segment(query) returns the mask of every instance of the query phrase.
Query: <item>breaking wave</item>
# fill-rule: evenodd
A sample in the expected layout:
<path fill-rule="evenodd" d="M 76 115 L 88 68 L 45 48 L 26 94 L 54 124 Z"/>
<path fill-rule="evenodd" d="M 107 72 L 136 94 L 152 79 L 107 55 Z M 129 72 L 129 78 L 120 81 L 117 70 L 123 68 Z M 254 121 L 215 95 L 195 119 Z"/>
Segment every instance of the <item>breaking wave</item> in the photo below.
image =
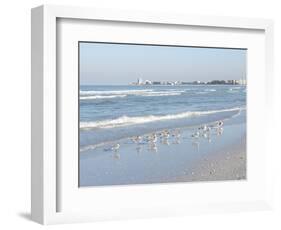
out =
<path fill-rule="evenodd" d="M 146 90 L 130 90 L 110 91 L 80 91 L 80 99 L 83 100 L 105 99 L 125 97 L 129 95 L 140 96 L 150 97 L 169 96 L 175 96 L 180 95 L 186 91 L 181 90 L 165 91 L 155 91 L 148 89 Z"/>
<path fill-rule="evenodd" d="M 174 91 L 176 92 L 171 91 L 169 92 L 153 92 L 141 95 L 142 96 L 148 97 L 152 97 L 167 96 L 177 96 L 182 94 L 182 92 Z"/>
<path fill-rule="evenodd" d="M 236 108 L 224 109 L 220 110 L 200 111 L 189 111 L 181 113 L 176 114 L 160 115 L 159 116 L 155 115 L 139 116 L 136 117 L 122 116 L 118 118 L 110 120 L 105 120 L 93 122 L 80 122 L 80 129 L 88 130 L 93 129 L 102 129 L 119 127 L 133 125 L 142 124 L 151 122 L 180 119 L 191 117 L 206 115 L 211 114 L 217 114 L 225 112 L 235 112 L 239 113 L 243 108 L 242 108 L 234 107 Z"/>
<path fill-rule="evenodd" d="M 125 90 L 109 91 L 80 91 L 80 95 L 121 95 L 119 94 L 123 95 L 124 94 L 129 95 L 138 94 L 142 94 L 146 92 L 151 92 L 154 90 L 150 89 L 147 89 L 143 90 Z"/>
<path fill-rule="evenodd" d="M 100 99 L 104 99 L 119 98 L 125 97 L 128 95 L 124 95 L 120 94 L 121 95 L 94 95 L 84 96 L 80 96 L 80 100 L 91 100 Z"/>

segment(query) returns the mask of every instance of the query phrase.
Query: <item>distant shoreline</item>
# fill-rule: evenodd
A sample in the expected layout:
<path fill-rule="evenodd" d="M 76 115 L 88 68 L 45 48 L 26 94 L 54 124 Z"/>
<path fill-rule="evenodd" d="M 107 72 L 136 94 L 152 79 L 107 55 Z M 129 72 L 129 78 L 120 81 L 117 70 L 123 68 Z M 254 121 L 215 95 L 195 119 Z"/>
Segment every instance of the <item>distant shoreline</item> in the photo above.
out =
<path fill-rule="evenodd" d="M 80 85 L 80 87 L 83 86 L 83 87 L 86 86 L 98 86 L 96 87 L 101 86 L 128 86 L 145 87 L 155 86 L 158 87 L 162 87 L 166 86 L 171 87 L 176 87 L 180 86 L 178 87 L 187 86 L 242 86 L 246 87 L 248 85 L 232 84 L 189 84 L 173 85 L 136 85 L 126 84 L 128 85 L 124 84 L 113 84 L 109 85 L 111 84 L 105 85 L 93 85 L 87 84 L 85 85 Z"/>

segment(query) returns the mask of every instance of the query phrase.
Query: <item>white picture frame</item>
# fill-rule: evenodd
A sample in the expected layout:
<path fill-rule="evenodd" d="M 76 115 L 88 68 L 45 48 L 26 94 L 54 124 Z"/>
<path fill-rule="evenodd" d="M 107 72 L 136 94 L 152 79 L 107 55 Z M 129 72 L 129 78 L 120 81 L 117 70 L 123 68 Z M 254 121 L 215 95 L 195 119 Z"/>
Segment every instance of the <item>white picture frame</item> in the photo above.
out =
<path fill-rule="evenodd" d="M 86 206 L 87 202 L 73 196 L 75 188 L 69 195 L 65 195 L 69 187 L 62 187 L 64 177 L 59 177 L 61 158 L 56 155 L 59 148 L 58 137 L 58 114 L 62 108 L 58 108 L 57 98 L 61 90 L 57 85 L 58 63 L 58 24 L 61 19 L 74 20 L 100 21 L 108 23 L 119 22 L 130 23 L 131 27 L 135 23 L 157 26 L 178 27 L 184 28 L 186 26 L 208 30 L 208 28 L 223 30 L 257 31 L 261 32 L 263 37 L 257 44 L 265 44 L 260 49 L 264 51 L 263 56 L 257 63 L 261 65 L 260 81 L 255 86 L 250 83 L 251 95 L 248 99 L 253 111 L 247 116 L 254 121 L 247 128 L 251 130 L 259 119 L 264 119 L 264 130 L 269 130 L 273 127 L 270 124 L 273 107 L 273 97 L 271 89 L 273 82 L 273 25 L 272 20 L 222 17 L 178 15 L 140 12 L 104 10 L 85 8 L 45 5 L 32 9 L 32 152 L 31 157 L 32 163 L 31 176 L 32 182 L 31 193 L 31 211 L 33 220 L 42 224 L 50 224 L 113 219 L 148 217 L 155 216 L 182 215 L 198 213 L 269 209 L 272 205 L 271 153 L 269 145 L 270 137 L 270 132 L 265 132 L 255 139 L 262 138 L 267 140 L 256 149 L 261 155 L 260 164 L 248 162 L 254 167 L 262 167 L 264 178 L 252 184 L 227 184 L 229 191 L 237 189 L 249 189 L 248 196 L 239 195 L 235 198 L 223 197 L 216 199 L 203 198 L 199 203 L 200 197 L 195 195 L 193 204 L 188 201 L 180 203 L 179 200 L 169 200 L 166 205 L 161 204 L 167 196 L 173 197 L 178 190 L 186 191 L 190 190 L 190 194 L 196 194 L 196 191 L 205 190 L 208 186 L 213 193 L 226 186 L 223 181 L 219 186 L 211 183 L 192 185 L 183 183 L 147 186 L 143 185 L 133 186 L 121 186 L 114 188 L 114 193 L 118 193 L 122 202 L 127 204 L 122 207 L 120 202 L 115 203 L 111 198 L 111 203 L 106 201 L 104 196 L 98 194 L 105 192 L 111 194 L 112 187 L 94 190 L 99 199 L 88 203 L 96 206 L 95 209 Z M 162 197 L 156 199 L 155 203 L 148 202 L 153 206 L 141 205 L 142 197 L 139 202 L 133 198 L 122 194 L 135 193 L 149 200 L 147 193 Z M 264 112 L 254 118 L 254 111 L 259 112 L 260 108 L 251 103 L 256 95 L 262 100 L 262 108 Z M 250 192 L 260 187 L 264 187 L 261 192 L 249 200 Z M 83 196 L 90 198 L 92 191 L 89 189 L 83 192 Z M 67 202 L 66 208 L 61 209 L 61 199 Z M 69 162 L 69 166 L 76 162 Z M 112 37 L 112 41 L 117 38 Z"/>

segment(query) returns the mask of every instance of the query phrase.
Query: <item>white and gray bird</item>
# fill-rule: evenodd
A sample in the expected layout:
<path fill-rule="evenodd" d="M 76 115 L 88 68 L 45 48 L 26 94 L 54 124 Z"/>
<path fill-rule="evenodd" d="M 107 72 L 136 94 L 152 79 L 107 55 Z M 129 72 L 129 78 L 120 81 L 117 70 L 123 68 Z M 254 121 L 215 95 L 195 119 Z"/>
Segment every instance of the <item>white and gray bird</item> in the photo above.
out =
<path fill-rule="evenodd" d="M 114 145 L 111 147 L 112 152 L 113 151 L 118 151 L 119 147 L 120 149 L 120 144 L 118 143 Z"/>
<path fill-rule="evenodd" d="M 139 143 L 142 139 L 142 137 L 140 136 L 135 136 L 131 138 L 134 143 Z"/>
<path fill-rule="evenodd" d="M 200 133 L 198 131 L 194 133 L 190 136 L 197 139 L 198 137 L 199 139 Z"/>
<path fill-rule="evenodd" d="M 167 130 L 164 130 L 164 138 L 169 138 L 170 134 L 171 133 Z"/>
<path fill-rule="evenodd" d="M 207 131 L 207 127 L 208 129 L 207 125 L 204 125 L 200 127 L 199 126 L 198 130 L 202 130 L 203 132 Z"/>
<path fill-rule="evenodd" d="M 224 123 L 223 122 L 222 120 L 221 120 L 217 122 L 217 127 L 222 127 Z"/>
<path fill-rule="evenodd" d="M 179 130 L 178 129 L 174 130 L 174 132 L 172 134 L 173 137 L 179 138 L 180 136 L 181 135 Z"/>
<path fill-rule="evenodd" d="M 150 138 L 150 142 L 156 143 L 157 141 L 157 135 L 155 133 L 151 135 Z"/>

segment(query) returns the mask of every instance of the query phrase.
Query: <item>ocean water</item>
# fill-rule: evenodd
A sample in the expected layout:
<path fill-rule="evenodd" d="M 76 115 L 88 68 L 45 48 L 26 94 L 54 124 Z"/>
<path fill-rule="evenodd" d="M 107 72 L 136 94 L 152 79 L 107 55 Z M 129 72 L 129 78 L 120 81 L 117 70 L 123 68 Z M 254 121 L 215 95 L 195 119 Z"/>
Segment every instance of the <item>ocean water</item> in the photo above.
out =
<path fill-rule="evenodd" d="M 233 117 L 246 108 L 246 87 L 238 85 L 192 85 L 170 86 L 85 86 L 80 86 L 80 153 L 90 151 L 99 146 L 126 138 L 138 135 L 144 135 L 148 133 L 169 129 L 195 126 Z"/>

